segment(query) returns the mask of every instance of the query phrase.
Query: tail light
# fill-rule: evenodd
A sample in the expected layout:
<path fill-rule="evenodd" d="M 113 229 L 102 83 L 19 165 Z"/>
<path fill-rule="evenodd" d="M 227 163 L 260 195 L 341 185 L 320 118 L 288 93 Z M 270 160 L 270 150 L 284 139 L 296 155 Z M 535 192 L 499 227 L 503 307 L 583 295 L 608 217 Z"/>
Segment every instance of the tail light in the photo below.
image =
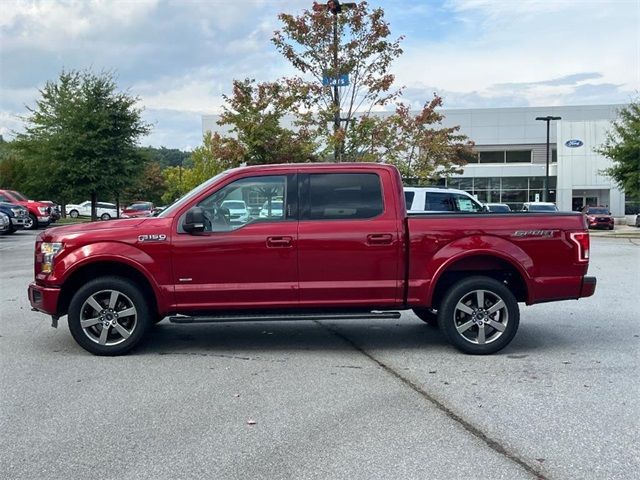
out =
<path fill-rule="evenodd" d="M 578 260 L 580 262 L 588 262 L 590 254 L 590 241 L 588 232 L 571 232 L 569 235 L 572 242 L 577 246 Z"/>

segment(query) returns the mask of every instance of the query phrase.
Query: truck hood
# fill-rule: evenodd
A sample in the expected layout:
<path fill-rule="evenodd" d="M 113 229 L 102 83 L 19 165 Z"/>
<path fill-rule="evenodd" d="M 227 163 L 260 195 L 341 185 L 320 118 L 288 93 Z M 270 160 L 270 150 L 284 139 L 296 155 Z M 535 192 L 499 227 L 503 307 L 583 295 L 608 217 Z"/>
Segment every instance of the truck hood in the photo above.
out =
<path fill-rule="evenodd" d="M 105 221 L 98 221 L 72 225 L 61 226 L 49 228 L 42 233 L 41 236 L 46 242 L 51 237 L 59 238 L 73 236 L 77 236 L 84 233 L 105 230 L 110 230 L 131 228 L 135 228 L 149 219 L 146 218 L 134 218 L 132 219 L 124 219 Z"/>

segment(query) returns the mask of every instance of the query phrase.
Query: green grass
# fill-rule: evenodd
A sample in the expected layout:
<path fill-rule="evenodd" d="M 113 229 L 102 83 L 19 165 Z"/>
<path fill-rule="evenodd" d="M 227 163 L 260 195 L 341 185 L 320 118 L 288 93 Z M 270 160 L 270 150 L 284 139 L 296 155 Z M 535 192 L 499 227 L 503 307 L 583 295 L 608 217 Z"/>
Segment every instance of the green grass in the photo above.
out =
<path fill-rule="evenodd" d="M 68 217 L 64 218 L 61 218 L 51 226 L 67 225 L 83 223 L 87 223 L 91 221 L 90 218 L 86 217 L 81 217 L 75 218 Z"/>

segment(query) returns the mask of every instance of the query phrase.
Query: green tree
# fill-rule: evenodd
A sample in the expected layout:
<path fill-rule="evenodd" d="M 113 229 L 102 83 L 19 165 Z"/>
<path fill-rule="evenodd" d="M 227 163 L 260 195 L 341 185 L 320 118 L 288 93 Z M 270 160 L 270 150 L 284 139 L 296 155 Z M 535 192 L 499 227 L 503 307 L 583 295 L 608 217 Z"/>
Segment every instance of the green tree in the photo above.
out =
<path fill-rule="evenodd" d="M 229 126 L 231 131 L 235 135 L 235 139 L 226 139 L 227 145 L 219 145 L 238 155 L 234 160 L 248 165 L 313 161 L 315 157 L 316 144 L 308 129 L 294 124 L 295 130 L 283 126 L 286 115 L 292 116 L 303 109 L 310 110 L 308 85 L 300 81 L 283 79 L 273 83 L 256 83 L 255 80 L 246 79 L 242 81 L 233 81 L 232 96 L 223 95 L 225 102 L 219 124 Z M 225 152 L 219 151 L 224 156 Z"/>
<path fill-rule="evenodd" d="M 119 92 L 112 73 L 95 74 L 88 71 L 63 71 L 56 82 L 48 81 L 40 91 L 40 97 L 25 119 L 26 123 L 25 132 L 17 135 L 14 145 L 23 157 L 38 166 L 32 173 L 39 188 L 46 189 L 51 197 L 65 203 L 71 199 L 80 200 L 89 196 L 94 204 L 98 196 L 111 199 L 133 184 L 145 165 L 137 149 L 137 140 L 149 132 L 150 126 L 142 121 L 141 110 L 137 105 L 139 99 L 124 92 Z"/>
<path fill-rule="evenodd" d="M 228 137 L 224 137 L 217 133 L 213 134 L 209 132 L 203 138 L 203 145 L 194 149 L 190 156 L 191 167 L 186 168 L 179 166 L 166 168 L 163 172 L 166 188 L 165 192 L 162 196 L 163 203 L 170 203 L 198 185 L 225 170 L 239 166 L 245 152 L 238 140 Z"/>
<path fill-rule="evenodd" d="M 162 197 L 166 190 L 166 185 L 160 164 L 155 161 L 150 161 L 145 164 L 144 168 L 134 184 L 127 188 L 125 190 L 121 196 L 125 202 L 140 200 L 150 201 L 156 205 L 162 204 Z"/>
<path fill-rule="evenodd" d="M 640 104 L 637 99 L 619 111 L 619 118 L 615 121 L 602 146 L 597 151 L 613 161 L 613 166 L 605 170 L 605 173 L 613 179 L 629 198 L 640 200 Z"/>
<path fill-rule="evenodd" d="M 168 167 L 182 165 L 182 166 L 189 165 L 190 152 L 177 149 L 167 148 L 163 146 L 159 148 L 148 146 L 139 148 L 140 153 L 150 162 L 156 162 L 163 169 Z"/>

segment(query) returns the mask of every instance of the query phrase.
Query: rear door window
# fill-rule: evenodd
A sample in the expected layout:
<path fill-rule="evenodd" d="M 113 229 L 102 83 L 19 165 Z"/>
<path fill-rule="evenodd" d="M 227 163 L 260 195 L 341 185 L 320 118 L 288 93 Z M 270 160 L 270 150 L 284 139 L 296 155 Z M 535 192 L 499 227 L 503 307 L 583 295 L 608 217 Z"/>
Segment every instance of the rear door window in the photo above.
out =
<path fill-rule="evenodd" d="M 305 216 L 310 220 L 362 219 L 372 218 L 384 213 L 381 184 L 379 176 L 374 173 L 332 173 L 328 174 L 309 174 L 309 209 Z"/>

